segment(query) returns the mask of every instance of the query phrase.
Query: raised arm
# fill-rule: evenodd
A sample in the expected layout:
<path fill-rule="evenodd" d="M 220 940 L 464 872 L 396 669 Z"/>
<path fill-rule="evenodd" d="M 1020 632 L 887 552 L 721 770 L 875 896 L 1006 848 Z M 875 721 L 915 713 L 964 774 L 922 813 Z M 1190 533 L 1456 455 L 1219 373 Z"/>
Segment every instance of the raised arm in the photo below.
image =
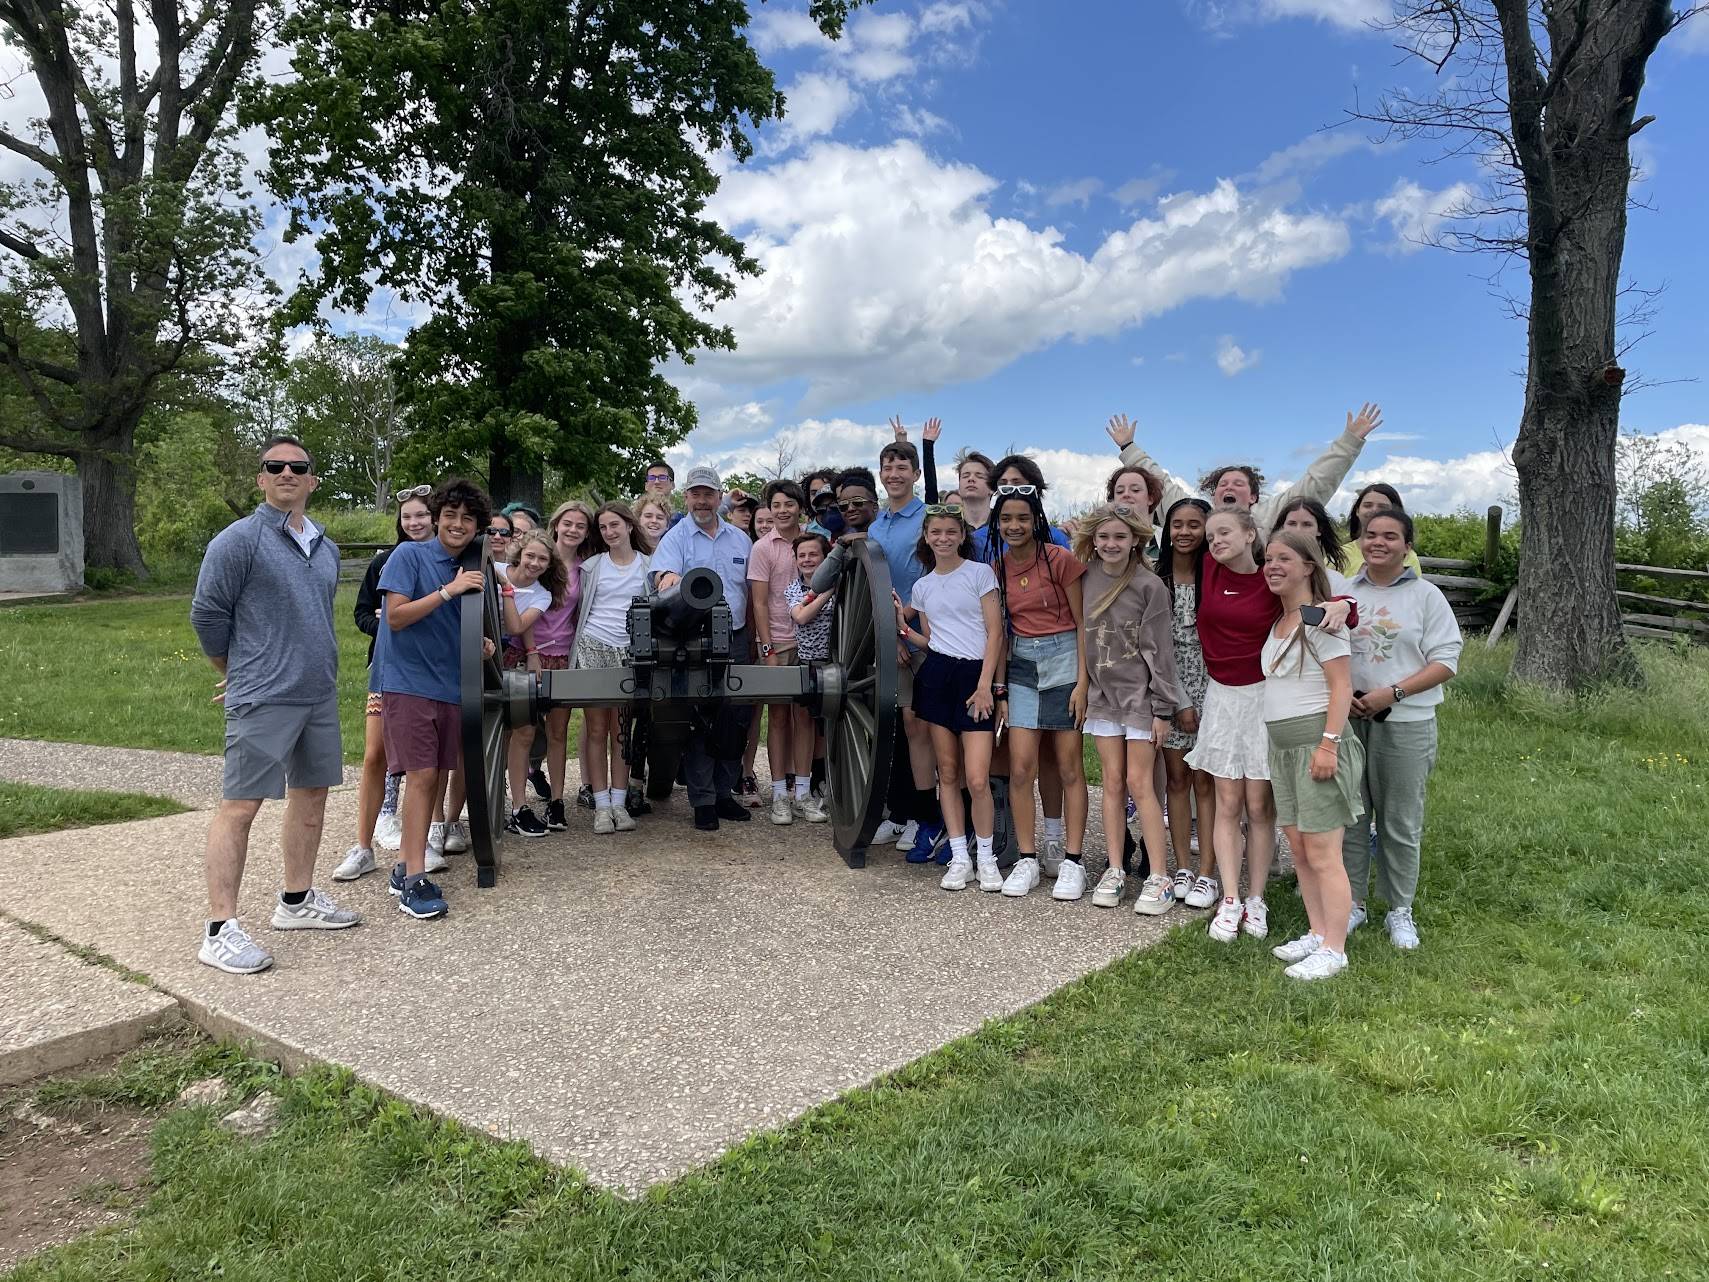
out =
<path fill-rule="evenodd" d="M 1123 414 L 1117 414 L 1109 420 L 1106 431 L 1118 448 L 1121 463 L 1126 466 L 1139 468 L 1159 478 L 1163 485 L 1163 496 L 1153 516 L 1160 519 L 1174 503 L 1181 499 L 1193 497 L 1193 492 L 1177 481 L 1135 441 L 1136 425 Z"/>
<path fill-rule="evenodd" d="M 1325 504 L 1334 495 L 1359 455 L 1367 438 L 1382 425 L 1380 409 L 1375 403 L 1365 403 L 1357 413 L 1347 412 L 1345 430 L 1310 466 L 1298 481 L 1274 500 L 1260 525 L 1267 529 L 1274 513 L 1296 498 L 1309 498 Z"/>

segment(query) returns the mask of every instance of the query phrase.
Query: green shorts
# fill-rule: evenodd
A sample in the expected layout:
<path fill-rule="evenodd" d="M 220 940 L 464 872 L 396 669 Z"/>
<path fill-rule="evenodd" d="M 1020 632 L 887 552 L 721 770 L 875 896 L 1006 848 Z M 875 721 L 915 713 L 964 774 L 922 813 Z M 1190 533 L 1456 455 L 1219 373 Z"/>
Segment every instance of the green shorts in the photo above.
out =
<path fill-rule="evenodd" d="M 1278 824 L 1307 833 L 1332 832 L 1351 826 L 1362 811 L 1363 745 L 1355 735 L 1346 733 L 1339 746 L 1337 770 L 1334 779 L 1319 782 L 1310 777 L 1310 762 L 1326 727 L 1325 713 L 1265 723 L 1269 739 L 1268 762 Z"/>

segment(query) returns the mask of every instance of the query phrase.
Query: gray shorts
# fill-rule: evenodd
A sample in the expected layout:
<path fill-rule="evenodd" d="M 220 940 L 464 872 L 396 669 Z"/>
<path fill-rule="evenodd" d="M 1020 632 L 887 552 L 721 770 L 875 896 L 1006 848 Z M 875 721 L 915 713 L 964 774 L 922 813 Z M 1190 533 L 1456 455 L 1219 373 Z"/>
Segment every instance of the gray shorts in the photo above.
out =
<path fill-rule="evenodd" d="M 336 698 L 314 705 L 253 705 L 227 710 L 223 784 L 223 797 L 228 801 L 284 798 L 287 789 L 327 788 L 341 784 L 343 771 L 341 736 Z"/>

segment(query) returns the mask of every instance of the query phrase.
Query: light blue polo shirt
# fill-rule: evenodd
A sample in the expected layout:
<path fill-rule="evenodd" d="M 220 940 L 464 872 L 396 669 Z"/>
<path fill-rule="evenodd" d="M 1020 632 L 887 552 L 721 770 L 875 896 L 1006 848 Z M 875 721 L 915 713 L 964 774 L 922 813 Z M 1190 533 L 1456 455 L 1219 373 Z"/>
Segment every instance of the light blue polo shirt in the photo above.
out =
<path fill-rule="evenodd" d="M 650 560 L 653 574 L 674 573 L 680 576 L 689 569 L 703 567 L 714 569 L 722 581 L 733 630 L 745 627 L 748 598 L 747 565 L 753 545 L 748 536 L 720 518 L 714 534 L 706 532 L 690 517 L 669 527 Z"/>
<path fill-rule="evenodd" d="M 468 597 L 459 595 L 406 627 L 394 631 L 383 615 L 378 632 L 374 667 L 379 672 L 379 688 L 384 692 L 403 693 L 451 704 L 460 702 L 460 639 L 462 602 Z M 436 539 L 398 544 L 383 567 L 378 585 L 382 593 L 398 593 L 413 601 L 428 596 L 450 582 L 458 571 L 459 561 Z M 480 609 L 480 598 L 476 594 L 471 608 Z"/>
<path fill-rule="evenodd" d="M 868 536 L 884 550 L 894 590 L 904 602 L 908 602 L 914 584 L 925 570 L 917 558 L 917 547 L 922 533 L 925 507 L 924 501 L 915 496 L 899 513 L 884 507 L 869 528 Z"/>

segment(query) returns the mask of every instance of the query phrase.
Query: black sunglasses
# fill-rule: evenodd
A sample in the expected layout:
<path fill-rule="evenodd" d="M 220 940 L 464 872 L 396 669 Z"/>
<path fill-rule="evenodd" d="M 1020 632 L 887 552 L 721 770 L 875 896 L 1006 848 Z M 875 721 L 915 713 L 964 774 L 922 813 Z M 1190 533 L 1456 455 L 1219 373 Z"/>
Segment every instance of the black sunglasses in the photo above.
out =
<path fill-rule="evenodd" d="M 512 529 L 505 527 L 491 526 L 484 532 L 488 537 L 496 539 L 501 538 L 508 538 L 512 536 Z"/>
<path fill-rule="evenodd" d="M 844 500 L 836 502 L 836 507 L 841 511 L 855 511 L 865 507 L 874 505 L 877 500 L 869 498 L 862 498 L 858 499 Z"/>
<path fill-rule="evenodd" d="M 311 464 L 304 460 L 264 460 L 261 466 L 266 473 L 277 476 L 283 473 L 288 469 L 294 475 L 300 476 L 308 474 L 311 470 Z"/>

